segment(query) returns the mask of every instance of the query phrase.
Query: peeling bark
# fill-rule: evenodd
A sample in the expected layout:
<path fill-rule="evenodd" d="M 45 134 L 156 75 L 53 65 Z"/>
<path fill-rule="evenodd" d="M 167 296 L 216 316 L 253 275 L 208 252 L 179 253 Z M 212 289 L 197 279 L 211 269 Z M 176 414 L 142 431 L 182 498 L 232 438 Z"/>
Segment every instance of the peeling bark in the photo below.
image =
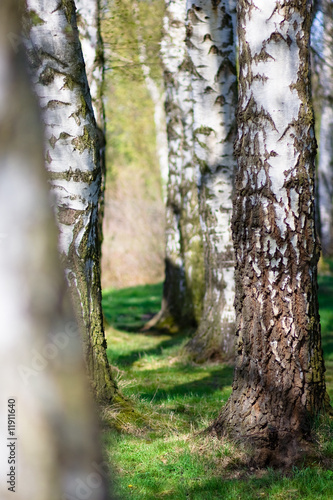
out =
<path fill-rule="evenodd" d="M 192 80 L 193 96 L 195 162 L 198 173 L 200 214 L 204 245 L 205 277 L 205 293 L 202 317 L 196 334 L 186 347 L 196 361 L 203 361 L 217 357 L 230 358 L 234 356 L 235 313 L 234 308 L 234 258 L 231 227 L 233 180 L 234 170 L 236 162 L 233 151 L 233 144 L 236 132 L 236 121 L 237 87 L 235 34 L 236 22 L 236 1 L 187 0 L 187 42 Z"/>
<path fill-rule="evenodd" d="M 238 10 L 238 34 L 240 45 L 240 92 L 236 149 L 238 168 L 234 203 L 233 230 L 236 258 L 236 272 L 237 354 L 232 394 L 221 414 L 212 427 L 219 435 L 223 434 L 255 444 L 265 464 L 292 463 L 297 453 L 302 453 L 300 442 L 309 436 L 313 419 L 325 406 L 326 393 L 317 296 L 317 264 L 319 253 L 315 227 L 314 206 L 315 152 L 314 122 L 310 96 L 309 69 L 309 34 L 311 19 L 311 9 L 307 1 L 240 0 Z"/>
<path fill-rule="evenodd" d="M 322 6 L 324 30 L 323 37 L 323 61 L 321 61 L 321 71 L 319 77 L 322 94 L 321 124 L 320 133 L 320 142 L 318 172 L 318 191 L 320 218 L 320 230 L 322 249 L 324 256 L 333 256 L 333 6 L 331 1 L 327 0 L 322 0 Z"/>
<path fill-rule="evenodd" d="M 94 476 L 93 500 L 105 500 L 109 497 L 106 486 L 102 458 L 90 391 L 84 368 L 83 352 L 78 328 L 70 307 L 58 255 L 56 228 L 50 204 L 43 154 L 43 132 L 35 98 L 32 94 L 20 46 L 17 53 L 10 44 L 8 33 L 19 33 L 18 12 L 21 4 L 10 0 L 1 0 L 0 7 L 0 262 L 1 283 L 0 288 L 0 353 L 1 405 L 0 433 L 3 441 L 0 451 L 0 469 L 2 473 L 0 488 L 0 499 L 35 500 L 54 500 L 76 498 L 82 485 L 86 488 L 90 478 Z M 8 435 L 7 414 L 13 416 L 15 430 L 10 440 L 4 441 Z M 12 472 L 14 467 L 12 484 L 6 474 Z M 93 465 L 103 469 L 103 476 Z M 10 408 L 7 400 L 15 401 Z M 10 450 L 12 461 L 9 465 Z"/>
<path fill-rule="evenodd" d="M 77 316 L 84 335 L 85 352 L 88 369 L 94 388 L 97 400 L 101 402 L 111 402 L 115 395 L 117 386 L 113 380 L 107 358 L 101 306 L 101 294 L 98 231 L 98 206 L 101 184 L 101 173 L 99 157 L 97 132 L 76 23 L 75 5 L 73 0 L 59 1 L 28 0 L 27 28 L 29 41 L 28 51 L 31 61 L 34 86 L 42 109 L 46 135 L 45 148 L 46 167 L 48 171 L 51 189 L 55 202 L 55 209 L 59 230 L 59 247 Z M 38 15 L 38 23 L 34 21 Z"/>

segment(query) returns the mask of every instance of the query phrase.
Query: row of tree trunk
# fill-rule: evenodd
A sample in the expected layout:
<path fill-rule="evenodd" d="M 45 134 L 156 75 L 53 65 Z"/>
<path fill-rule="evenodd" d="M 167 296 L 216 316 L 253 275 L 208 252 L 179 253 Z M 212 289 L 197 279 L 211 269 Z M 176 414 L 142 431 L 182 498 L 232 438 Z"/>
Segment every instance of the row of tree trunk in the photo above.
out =
<path fill-rule="evenodd" d="M 169 150 L 169 178 L 166 214 L 166 274 L 161 312 L 156 319 L 160 327 L 175 323 L 179 325 L 198 325 L 197 333 L 187 346 L 187 350 L 195 360 L 200 362 L 217 357 L 232 358 L 234 351 L 235 317 L 234 308 L 234 258 L 231 228 L 233 180 L 236 162 L 233 151 L 236 129 L 237 82 L 236 67 L 236 2 L 209 2 L 176 0 L 166 2 L 166 14 L 164 24 L 165 34 L 162 44 L 162 56 L 166 86 L 166 107 Z"/>
<path fill-rule="evenodd" d="M 167 85 L 167 121 L 169 141 L 170 177 L 167 208 L 168 232 L 167 276 L 160 320 L 198 323 L 198 331 L 187 347 L 196 360 L 233 355 L 233 345 L 236 338 L 236 367 L 232 396 L 212 428 L 219 436 L 225 434 L 257 443 L 266 462 L 289 460 L 301 450 L 303 440 L 310 435 L 312 420 L 327 404 L 318 312 L 316 268 L 319 255 L 314 212 L 315 145 L 309 71 L 309 40 L 311 13 L 308 2 L 268 0 L 259 8 L 255 1 L 238 1 L 239 77 L 239 100 L 236 126 L 237 79 L 235 40 L 236 12 L 235 1 L 191 0 L 186 4 L 178 0 L 167 2 L 166 29 L 163 53 Z M 85 11 L 85 1 L 80 5 L 82 39 L 86 41 L 86 63 L 93 95 L 89 90 L 76 19 L 74 0 L 28 0 L 24 14 L 24 35 L 33 86 L 39 101 L 45 133 L 44 156 L 58 228 L 58 247 L 83 341 L 86 364 L 96 400 L 107 404 L 120 397 L 107 360 L 101 305 L 100 264 L 101 225 L 99 217 L 104 170 L 103 109 L 98 101 L 103 75 L 97 4 Z M 4 35 L 7 26 L 0 31 L 3 54 L 2 111 L 2 151 L 7 152 L 11 131 L 15 129 L 14 156 L 4 153 L 4 210 L 12 215 L 4 225 L 4 234 L 11 233 L 8 246 L 1 246 L 3 273 L 11 293 L 2 292 L 5 309 L 3 328 L 15 332 L 4 348 L 17 393 L 25 401 L 14 365 L 14 350 L 21 331 L 27 333 L 18 357 L 26 380 L 33 375 L 25 370 L 46 347 L 45 331 L 66 330 L 72 314 L 64 298 L 64 288 L 48 230 L 53 225 L 43 189 L 38 187 L 41 156 L 38 122 L 18 58 L 9 53 L 9 38 Z M 78 453 L 81 435 L 88 434 L 87 452 L 82 455 L 82 469 L 77 470 L 77 456 L 72 464 L 54 458 L 60 471 L 54 475 L 69 484 L 69 499 L 80 481 L 91 476 L 91 465 L 99 460 L 94 437 L 94 424 L 87 395 L 71 406 L 71 399 L 86 393 L 77 340 L 59 356 L 50 357 L 44 382 L 31 382 L 30 400 L 23 407 L 43 405 L 56 411 L 41 417 L 40 427 L 45 426 L 46 442 L 51 439 L 53 427 L 60 436 L 58 456 Z M 22 194 L 16 210 L 11 211 L 9 194 L 13 176 L 19 179 L 24 145 L 32 151 L 29 172 L 33 189 L 27 195 L 24 173 L 21 178 Z M 27 105 L 29 122 L 19 114 L 19 105 L 6 109 L 14 88 L 11 82 L 18 82 L 18 93 Z M 12 4 L 3 0 L 0 19 L 9 23 L 14 33 L 19 31 Z M 56 415 L 82 404 L 80 431 L 76 435 L 77 419 L 69 410 L 66 424 Z M 95 498 L 105 498 L 104 480 L 100 474 Z M 55 491 L 40 498 L 57 498 L 62 484 L 50 481 Z M 87 14 L 97 21 L 90 25 L 83 23 Z M 99 56 L 91 57 L 93 46 L 99 47 Z M 15 319 L 15 296 L 21 313 Z M 7 250 L 31 247 L 28 253 Z M 32 484 L 29 497 L 39 498 Z M 74 467 L 71 481 L 65 474 Z M 29 245 L 36 230 L 35 246 Z M 44 473 L 49 481 L 52 468 Z M 237 133 L 235 156 L 232 147 Z"/>
<path fill-rule="evenodd" d="M 236 64 L 236 2 L 166 0 L 166 11 L 161 53 L 164 67 L 169 153 L 169 178 L 166 211 L 166 261 L 164 291 L 161 312 L 148 326 L 169 327 L 173 325 L 197 327 L 196 334 L 185 348 L 195 361 L 200 362 L 216 358 L 231 359 L 234 355 L 235 314 L 234 309 L 235 288 L 234 269 L 235 264 L 231 231 L 232 201 L 236 160 L 233 149 L 236 131 L 237 87 Z M 321 12 L 323 16 L 322 56 L 318 59 L 321 102 L 320 150 L 318 172 L 318 219 L 323 255 L 332 255 L 333 229 L 333 158 L 331 134 L 332 122 L 332 43 L 332 3 L 324 0 L 316 5 L 315 13 Z"/>
<path fill-rule="evenodd" d="M 320 252 L 315 223 L 315 160 L 316 150 L 309 67 L 309 43 L 312 15 L 310 2 L 267 0 L 264 4 L 254 1 L 166 0 L 165 34 L 162 47 L 167 95 L 166 105 L 169 146 L 169 179 L 167 213 L 166 278 L 161 312 L 156 319 L 160 323 L 197 324 L 197 331 L 185 348 L 197 363 L 216 358 L 229 359 L 237 356 L 232 395 L 220 416 L 211 428 L 219 435 L 226 434 L 257 443 L 266 461 L 286 461 L 300 449 L 299 443 L 310 434 L 311 423 L 318 412 L 327 407 L 317 294 L 317 264 Z M 319 198 L 324 207 L 321 211 L 322 242 L 326 255 L 330 252 L 332 224 L 332 158 L 330 154 L 331 68 L 327 65 L 324 73 L 326 93 L 323 100 L 321 145 Z M 326 36 L 331 38 L 332 8 L 330 2 L 323 2 Z M 193 232 L 204 244 L 195 246 L 197 267 L 192 273 Z M 239 80 L 237 85 L 236 56 L 236 3 L 237 11 L 239 54 Z M 325 43 L 327 60 L 331 60 L 331 44 Z M 197 212 L 191 211 L 191 201 L 199 200 Z M 197 307 L 195 297 L 203 297 L 203 309 Z"/>

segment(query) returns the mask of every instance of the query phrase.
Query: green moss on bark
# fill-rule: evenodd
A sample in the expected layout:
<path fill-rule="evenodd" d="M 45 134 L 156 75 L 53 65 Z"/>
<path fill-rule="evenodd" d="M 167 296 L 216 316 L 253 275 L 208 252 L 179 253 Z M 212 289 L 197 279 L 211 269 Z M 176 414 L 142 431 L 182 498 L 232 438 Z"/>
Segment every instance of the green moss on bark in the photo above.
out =
<path fill-rule="evenodd" d="M 78 150 L 82 153 L 83 152 L 87 149 L 93 150 L 93 152 L 96 148 L 97 142 L 96 134 L 94 130 L 87 126 L 85 126 L 84 129 L 84 133 L 80 136 L 77 137 L 72 140 L 72 143 L 75 147 Z"/>

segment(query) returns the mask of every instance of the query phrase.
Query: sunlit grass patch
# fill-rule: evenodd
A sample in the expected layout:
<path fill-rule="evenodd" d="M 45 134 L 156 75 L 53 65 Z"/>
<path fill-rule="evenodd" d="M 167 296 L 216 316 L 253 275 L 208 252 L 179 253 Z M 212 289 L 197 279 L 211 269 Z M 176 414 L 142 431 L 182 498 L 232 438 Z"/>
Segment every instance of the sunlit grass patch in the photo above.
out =
<path fill-rule="evenodd" d="M 111 461 L 116 471 L 115 489 L 120 499 L 134 498 L 138 500 L 161 498 L 180 500 L 191 499 L 195 500 L 220 499 L 235 500 L 266 498 L 271 499 L 309 499 L 331 499 L 333 494 L 332 472 L 317 468 L 295 469 L 285 477 L 280 471 L 264 470 L 249 470 L 244 463 L 244 457 L 238 449 L 233 449 L 225 443 L 210 443 L 206 440 L 185 435 L 166 439 L 159 437 L 150 442 L 142 438 L 133 438 L 127 435 L 123 436 L 110 432 L 105 438 Z"/>
<path fill-rule="evenodd" d="M 141 329 L 148 315 L 156 314 L 159 309 L 162 289 L 161 285 L 148 285 L 131 289 L 107 291 L 104 297 L 105 314 L 110 325 L 107 331 L 109 360 L 118 367 L 117 379 L 123 393 L 133 404 L 139 416 L 144 415 L 146 419 L 135 418 L 126 423 L 126 415 L 122 415 L 123 421 L 117 427 L 119 431 L 107 430 L 104 434 L 106 448 L 116 473 L 115 490 L 119 499 L 151 500 L 155 499 L 194 500 L 228 499 L 250 500 L 259 498 L 312 500 L 333 498 L 333 473 L 329 469 L 333 459 L 333 422 L 328 416 L 318 420 L 315 429 L 315 438 L 319 452 L 301 468 L 295 468 L 287 474 L 278 471 L 250 469 L 248 451 L 225 440 L 220 440 L 203 432 L 219 413 L 230 393 L 233 375 L 233 366 L 222 364 L 195 365 L 189 362 L 182 355 L 182 348 L 187 339 L 185 332 L 175 335 L 154 333 L 144 333 L 131 329 L 136 321 Z M 333 277 L 327 273 L 319 279 L 319 297 L 328 391 L 333 399 Z"/>
<path fill-rule="evenodd" d="M 154 410 L 159 415 L 155 419 L 154 427 L 158 426 L 158 420 L 162 418 L 164 426 L 166 418 L 173 429 L 178 425 L 182 425 L 186 433 L 196 429 L 204 429 L 217 414 L 222 403 L 226 401 L 231 391 L 231 386 L 233 367 L 221 365 L 196 366 L 184 364 L 178 356 L 179 345 L 184 341 L 184 337 L 158 336 L 147 336 L 139 334 L 115 331 L 111 329 L 108 336 L 109 351 L 114 351 L 110 358 L 112 362 L 117 362 L 120 369 L 119 382 L 123 394 L 127 397 L 135 397 L 136 407 L 143 412 Z M 113 334 L 117 340 L 123 338 L 122 346 L 117 342 L 113 344 Z"/>

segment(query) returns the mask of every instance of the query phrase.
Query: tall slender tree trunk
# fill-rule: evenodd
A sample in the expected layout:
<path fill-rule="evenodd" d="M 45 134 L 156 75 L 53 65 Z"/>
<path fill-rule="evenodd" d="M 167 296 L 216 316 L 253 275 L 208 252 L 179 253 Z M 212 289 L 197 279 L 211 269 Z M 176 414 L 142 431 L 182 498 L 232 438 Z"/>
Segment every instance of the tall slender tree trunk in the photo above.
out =
<path fill-rule="evenodd" d="M 321 113 L 320 142 L 318 173 L 318 185 L 320 220 L 320 228 L 322 251 L 325 256 L 333 256 L 333 6 L 331 1 L 327 0 L 322 0 L 321 5 L 322 6 L 324 30 L 323 37 L 323 57 L 324 61 L 321 62 L 321 68 L 320 81 L 323 99 Z"/>
<path fill-rule="evenodd" d="M 103 237 L 104 197 L 105 191 L 106 169 L 105 147 L 106 145 L 106 128 L 104 98 L 104 47 L 101 32 L 101 0 L 76 0 L 77 14 L 77 21 L 87 77 L 95 119 L 97 124 L 99 155 L 102 175 L 99 205 L 99 239 L 101 247 Z"/>
<path fill-rule="evenodd" d="M 233 225 L 236 259 L 237 356 L 232 394 L 213 428 L 218 434 L 228 434 L 234 438 L 255 443 L 264 463 L 280 464 L 284 462 L 292 464 L 296 454 L 301 453 L 300 442 L 310 434 L 312 419 L 324 408 L 326 395 L 317 298 L 317 263 L 319 254 L 314 218 L 314 161 L 316 149 L 309 81 L 309 34 L 311 19 L 311 8 L 307 1 L 286 1 L 268 0 L 264 2 L 240 0 L 238 10 L 238 34 L 240 45 L 240 98 L 238 114 L 238 136 L 236 148 L 238 167 L 234 205 Z"/>
<path fill-rule="evenodd" d="M 164 34 L 161 45 L 161 53 L 164 70 L 165 89 L 166 93 L 165 103 L 169 156 L 169 173 L 166 208 L 166 257 L 165 278 L 161 311 L 147 326 L 155 325 L 172 327 L 182 325 L 195 325 L 201 318 L 204 284 L 202 236 L 199 218 L 196 169 L 193 164 L 194 147 L 193 142 L 193 112 L 191 78 L 185 41 L 186 33 L 185 21 L 186 13 L 186 0 L 166 0 L 166 11 L 164 19 Z"/>
<path fill-rule="evenodd" d="M 98 206 L 101 183 L 101 174 L 96 123 L 94 118 L 76 22 L 75 5 L 73 0 L 67 0 L 60 3 L 56 0 L 28 0 L 28 14 L 30 47 L 29 52 L 33 69 L 33 82 L 43 111 L 46 139 L 45 149 L 46 165 L 49 175 L 59 230 L 59 247 L 77 316 L 84 335 L 85 352 L 88 369 L 94 388 L 97 400 L 106 403 L 112 401 L 116 392 L 116 386 L 111 373 L 106 354 L 106 342 L 104 334 L 102 313 L 98 232 Z"/>
<path fill-rule="evenodd" d="M 107 493 L 105 481 L 106 470 L 103 462 L 97 434 L 97 427 L 84 366 L 81 339 L 68 300 L 63 274 L 58 258 L 56 228 L 50 204 L 43 154 L 43 133 L 36 101 L 32 94 L 21 50 L 17 53 L 10 44 L 8 34 L 20 33 L 18 13 L 22 4 L 11 0 L 2 0 L 0 4 L 0 41 L 1 63 L 0 92 L 0 283 L 0 350 L 1 410 L 0 429 L 2 444 L 0 451 L 0 467 L 2 478 L 0 489 L 0 499 L 35 500 L 66 500 L 92 497 L 96 500 L 105 500 L 110 497 Z"/>
<path fill-rule="evenodd" d="M 233 181 L 235 162 L 233 147 L 236 131 L 236 121 L 237 87 L 235 34 L 236 24 L 236 1 L 188 0 L 187 5 L 188 26 L 187 31 L 187 42 L 191 65 L 194 119 L 194 142 L 195 160 L 198 171 L 199 187 L 200 213 L 204 242 L 205 276 L 206 287 L 202 317 L 196 334 L 186 347 L 196 361 L 205 361 L 210 358 L 219 357 L 230 358 L 234 356 L 235 315 L 234 308 L 234 257 L 231 228 Z"/>

